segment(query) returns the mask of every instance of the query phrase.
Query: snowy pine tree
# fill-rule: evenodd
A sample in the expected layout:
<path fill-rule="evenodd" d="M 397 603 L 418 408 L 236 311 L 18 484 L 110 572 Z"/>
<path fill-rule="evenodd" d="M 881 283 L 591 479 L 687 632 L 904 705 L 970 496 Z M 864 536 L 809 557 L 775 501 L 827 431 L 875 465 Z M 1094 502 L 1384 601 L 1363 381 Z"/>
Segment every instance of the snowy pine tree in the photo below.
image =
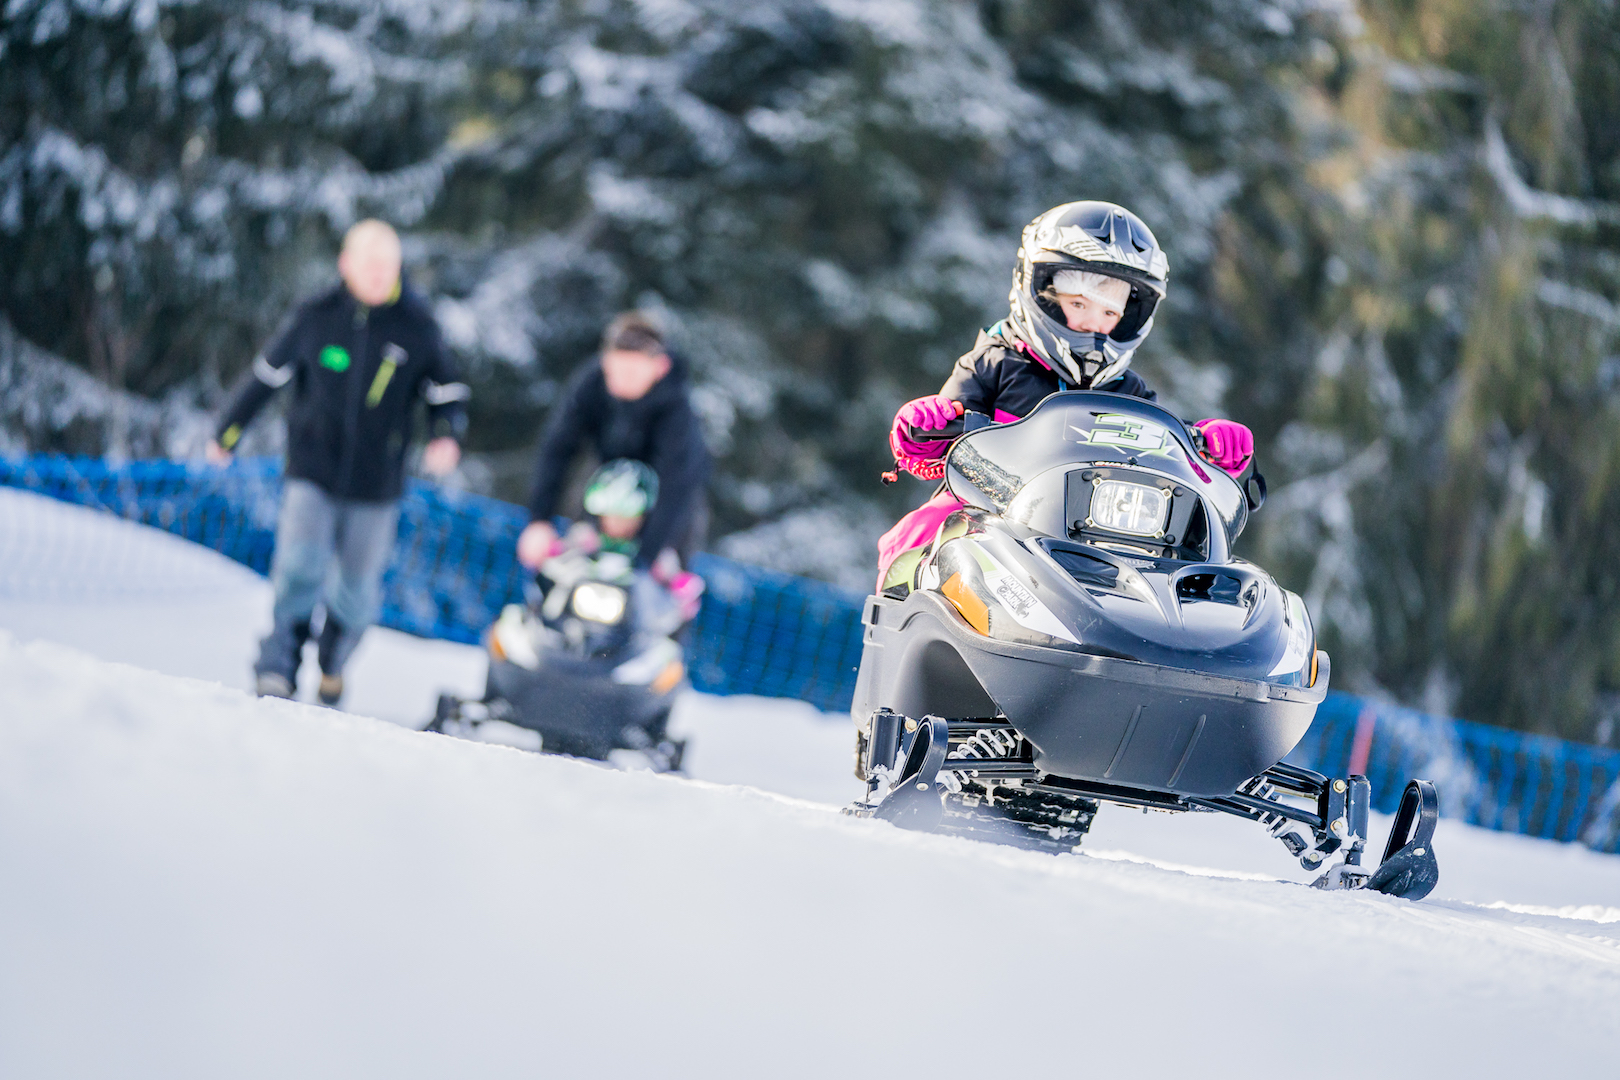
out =
<path fill-rule="evenodd" d="M 0 23 L 0 310 L 0 371 L 40 370 L 39 348 L 177 415 L 212 404 L 296 299 L 330 279 L 338 237 L 355 218 L 377 213 L 402 227 L 413 280 L 431 297 L 475 384 L 473 446 L 488 487 L 521 498 L 536 429 L 552 396 L 615 310 L 635 304 L 662 310 L 696 367 L 698 401 L 722 465 L 714 487 L 717 530 L 740 554 L 859 583 L 870 565 L 872 535 L 923 494 L 919 485 L 880 489 L 887 423 L 900 401 L 938 388 L 950 364 L 1003 309 L 1018 229 L 1041 209 L 1076 197 L 1120 200 L 1152 223 L 1171 260 L 1171 298 L 1137 366 L 1189 420 L 1222 412 L 1253 424 L 1276 494 L 1246 543 L 1313 602 L 1341 684 L 1525 726 L 1589 736 L 1620 688 L 1620 617 L 1615 616 L 1614 384 L 1617 26 L 1612 5 L 1576 0 L 1536 6 L 1179 0 L 1152 5 L 1054 0 L 415 0 L 227 3 L 220 0 L 10 0 Z M 24 422 L 17 381 L 0 386 L 13 446 L 188 453 L 174 426 L 116 396 L 95 405 L 65 376 L 51 383 L 72 423 Z"/>

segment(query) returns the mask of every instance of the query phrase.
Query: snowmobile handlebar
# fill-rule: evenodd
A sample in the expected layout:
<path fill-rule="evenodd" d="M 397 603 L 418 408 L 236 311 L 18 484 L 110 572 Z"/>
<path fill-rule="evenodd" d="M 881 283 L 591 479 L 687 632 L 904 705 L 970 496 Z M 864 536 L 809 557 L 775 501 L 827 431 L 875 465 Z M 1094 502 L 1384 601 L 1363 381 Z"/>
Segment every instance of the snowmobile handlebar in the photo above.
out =
<path fill-rule="evenodd" d="M 963 435 L 994 424 L 994 419 L 989 415 L 966 409 L 961 402 L 954 402 L 958 415 L 942 428 L 926 429 L 908 423 L 904 429 L 905 436 L 915 444 L 930 444 L 953 441 Z M 1250 512 L 1258 511 L 1267 498 L 1267 483 L 1258 469 L 1256 460 L 1251 456 L 1246 472 L 1236 478 L 1245 495 Z M 1198 456 L 1211 465 L 1216 463 L 1209 452 L 1204 433 L 1196 427 L 1186 424 L 1186 431 Z M 894 482 L 898 473 L 884 473 L 883 478 L 886 483 Z"/>
<path fill-rule="evenodd" d="M 994 421 L 990 416 L 967 409 L 960 403 L 956 401 L 957 417 L 942 428 L 927 429 L 908 424 L 904 429 L 906 437 L 916 443 L 934 443 L 951 441 L 969 432 L 991 425 Z M 1210 464 L 1214 464 L 1213 456 L 1209 453 L 1204 432 L 1188 424 L 1187 431 L 1194 447 L 1201 458 Z"/>
<path fill-rule="evenodd" d="M 1242 489 L 1251 513 L 1258 511 L 1265 503 L 1268 491 L 1267 481 L 1258 468 L 1257 456 L 1251 454 L 1246 464 L 1245 471 L 1234 477 Z M 1189 424 L 1186 429 L 1199 456 L 1206 462 L 1219 468 L 1214 455 L 1210 452 L 1204 432 L 1199 428 Z"/>
<path fill-rule="evenodd" d="M 991 425 L 994 419 L 984 414 L 967 411 L 961 402 L 952 401 L 956 415 L 942 428 L 923 428 L 907 422 L 901 430 L 901 434 L 912 443 L 920 446 L 951 442 L 967 432 Z M 927 462 L 929 466 L 936 468 L 941 472 L 921 472 L 909 465 L 907 469 L 920 478 L 937 480 L 942 473 L 943 460 Z M 881 473 L 880 478 L 885 485 L 898 482 L 899 469 Z"/>
<path fill-rule="evenodd" d="M 926 429 L 911 425 L 906 425 L 905 434 L 910 440 L 917 443 L 930 443 L 954 440 L 964 434 L 992 424 L 992 418 L 985 414 L 966 409 L 960 402 L 956 402 L 957 417 L 939 429 Z"/>

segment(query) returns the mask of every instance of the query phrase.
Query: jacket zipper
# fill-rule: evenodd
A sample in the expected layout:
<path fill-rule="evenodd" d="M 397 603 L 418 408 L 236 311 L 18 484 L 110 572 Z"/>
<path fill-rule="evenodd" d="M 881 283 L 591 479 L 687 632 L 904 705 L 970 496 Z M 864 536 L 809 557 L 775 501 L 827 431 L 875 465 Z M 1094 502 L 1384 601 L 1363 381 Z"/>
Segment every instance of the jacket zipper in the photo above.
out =
<path fill-rule="evenodd" d="M 344 432 L 340 491 L 333 493 L 346 498 L 353 498 L 353 475 L 360 418 L 359 393 L 368 356 L 370 307 L 358 305 L 356 309 L 355 326 L 358 333 L 355 360 L 346 374 Z"/>

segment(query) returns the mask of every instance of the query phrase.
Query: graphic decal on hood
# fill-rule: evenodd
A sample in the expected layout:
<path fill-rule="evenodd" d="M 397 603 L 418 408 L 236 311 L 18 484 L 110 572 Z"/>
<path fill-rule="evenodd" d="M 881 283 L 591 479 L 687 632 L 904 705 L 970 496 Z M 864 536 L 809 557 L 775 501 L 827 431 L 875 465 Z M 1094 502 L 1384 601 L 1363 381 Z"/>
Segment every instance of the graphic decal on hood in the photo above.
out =
<path fill-rule="evenodd" d="M 986 587 L 1015 621 L 1027 629 L 1079 645 L 1078 639 L 1034 594 L 986 550 L 976 543 L 972 543 L 973 553 L 982 570 Z"/>

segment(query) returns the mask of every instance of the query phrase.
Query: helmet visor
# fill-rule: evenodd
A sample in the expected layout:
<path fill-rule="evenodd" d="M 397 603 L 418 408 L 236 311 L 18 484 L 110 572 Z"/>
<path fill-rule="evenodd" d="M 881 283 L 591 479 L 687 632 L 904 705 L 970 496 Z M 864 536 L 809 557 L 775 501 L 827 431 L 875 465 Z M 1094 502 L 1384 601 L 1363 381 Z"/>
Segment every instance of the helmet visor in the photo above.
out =
<path fill-rule="evenodd" d="M 1041 311 L 1061 327 L 1067 330 L 1067 323 L 1060 306 L 1053 297 L 1056 293 L 1075 292 L 1106 303 L 1103 297 L 1073 289 L 1076 277 L 1084 279 L 1101 277 L 1121 282 L 1129 287 L 1121 309 L 1121 319 L 1107 335 L 1115 342 L 1130 342 L 1152 316 L 1159 300 L 1159 293 L 1112 264 L 1098 263 L 1083 263 L 1069 259 L 1059 261 L 1037 262 L 1032 265 L 1031 293 Z M 1108 292 L 1106 285 L 1098 292 Z"/>

